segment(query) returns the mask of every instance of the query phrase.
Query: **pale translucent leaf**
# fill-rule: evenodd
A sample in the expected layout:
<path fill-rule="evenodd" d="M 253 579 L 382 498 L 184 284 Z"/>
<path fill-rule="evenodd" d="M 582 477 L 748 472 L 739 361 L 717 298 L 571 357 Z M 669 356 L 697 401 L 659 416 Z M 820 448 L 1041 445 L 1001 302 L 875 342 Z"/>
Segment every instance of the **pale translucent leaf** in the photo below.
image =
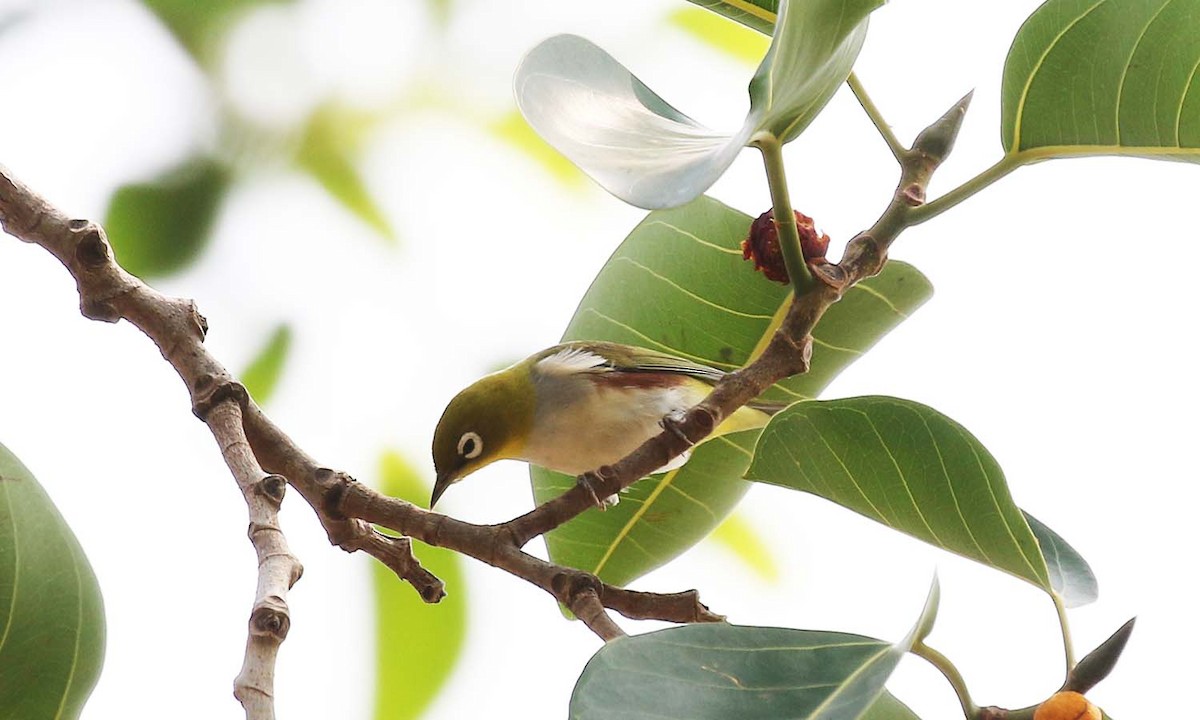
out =
<path fill-rule="evenodd" d="M 752 129 L 749 123 L 735 136 L 718 133 L 703 126 L 669 105 L 604 50 L 578 35 L 560 35 L 545 40 L 528 53 L 517 70 L 515 81 L 516 101 L 529 123 L 545 140 L 579 166 L 600 185 L 624 201 L 648 209 L 677 206 L 701 194 L 724 172 L 748 139 Z"/>

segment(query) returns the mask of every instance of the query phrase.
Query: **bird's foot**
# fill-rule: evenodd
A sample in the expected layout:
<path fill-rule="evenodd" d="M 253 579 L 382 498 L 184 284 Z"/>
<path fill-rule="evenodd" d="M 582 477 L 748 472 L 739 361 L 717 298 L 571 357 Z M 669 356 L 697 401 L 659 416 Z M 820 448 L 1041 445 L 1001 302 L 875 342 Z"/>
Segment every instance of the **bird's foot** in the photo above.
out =
<path fill-rule="evenodd" d="M 613 471 L 611 466 L 605 465 L 594 471 L 589 471 L 577 476 L 577 483 L 587 490 L 596 508 L 602 511 L 619 503 L 618 495 L 614 494 L 601 498 L 597 491 L 599 486 L 605 482 L 607 478 L 612 476 Z"/>
<path fill-rule="evenodd" d="M 695 444 L 687 437 L 682 428 L 682 424 L 686 416 L 686 411 L 682 410 L 677 410 L 665 416 L 659 421 L 659 425 L 665 430 L 679 438 L 690 446 Z"/>

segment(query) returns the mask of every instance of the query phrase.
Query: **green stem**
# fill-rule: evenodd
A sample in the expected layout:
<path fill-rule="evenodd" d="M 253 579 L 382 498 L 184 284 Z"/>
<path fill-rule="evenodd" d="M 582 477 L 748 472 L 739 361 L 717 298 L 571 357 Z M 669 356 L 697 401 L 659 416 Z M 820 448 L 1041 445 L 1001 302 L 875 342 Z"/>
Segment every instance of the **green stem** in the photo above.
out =
<path fill-rule="evenodd" d="M 1062 599 L 1057 593 L 1050 593 L 1058 616 L 1064 647 L 1067 677 L 1069 677 L 1076 664 L 1075 652 L 1066 609 Z"/>
<path fill-rule="evenodd" d="M 907 151 L 902 144 L 882 115 L 855 74 L 851 73 L 847 79 L 847 83 L 866 113 L 873 123 L 894 156 L 899 162 Z"/>
<path fill-rule="evenodd" d="M 954 664 L 945 656 L 927 645 L 922 641 L 918 641 L 913 645 L 911 652 L 929 662 L 943 674 L 952 686 L 959 699 L 965 718 L 972 720 L 979 715 L 980 709 L 973 701 L 967 688 L 963 677 Z"/>
<path fill-rule="evenodd" d="M 937 216 L 972 196 L 1026 163 L 1026 158 L 1019 154 L 1014 153 L 1006 155 L 993 165 L 959 186 L 935 199 L 919 207 L 913 208 L 909 214 L 909 225 L 916 225 Z"/>
<path fill-rule="evenodd" d="M 786 268 L 796 297 L 802 296 L 815 282 L 804 258 L 787 184 L 782 152 L 782 142 L 773 134 L 762 130 L 752 138 L 750 143 L 762 152 L 774 213 L 774 220 L 779 232 L 779 241 Z"/>

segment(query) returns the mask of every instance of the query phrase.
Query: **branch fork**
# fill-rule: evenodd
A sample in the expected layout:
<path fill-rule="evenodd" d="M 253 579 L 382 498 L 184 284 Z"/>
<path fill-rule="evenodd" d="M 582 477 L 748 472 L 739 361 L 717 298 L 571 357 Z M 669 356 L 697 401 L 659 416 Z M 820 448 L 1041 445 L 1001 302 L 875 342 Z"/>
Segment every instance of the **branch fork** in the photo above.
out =
<path fill-rule="evenodd" d="M 349 552 L 366 551 L 412 585 L 426 602 L 437 602 L 445 593 L 442 582 L 422 567 L 413 554 L 411 538 L 466 554 L 538 586 L 571 609 L 597 635 L 607 641 L 624 634 L 607 611 L 614 610 L 629 618 L 685 623 L 724 620 L 702 604 L 695 591 L 665 594 L 638 592 L 606 584 L 591 574 L 544 561 L 521 550 L 528 541 L 563 524 L 593 506 L 592 494 L 582 484 L 507 523 L 485 526 L 466 523 L 381 494 L 311 459 L 259 409 L 245 389 L 203 346 L 208 324 L 191 300 L 169 297 L 155 291 L 117 265 L 100 226 L 88 221 L 68 218 L 0 167 L 0 226 L 21 240 L 40 245 L 59 259 L 76 280 L 83 315 L 112 323 L 124 318 L 144 332 L 178 373 L 189 391 L 194 413 L 208 425 L 246 501 L 250 518 L 249 535 L 258 556 L 259 574 L 243 666 L 235 681 L 235 693 L 250 719 L 273 719 L 273 679 L 276 654 L 291 625 L 285 595 L 303 572 L 278 525 L 278 509 L 288 483 L 312 506 L 333 544 Z M 595 473 L 597 495 L 615 494 L 707 437 L 722 420 L 781 379 L 807 371 L 812 351 L 812 331 L 823 314 L 851 285 L 882 270 L 890 244 L 903 229 L 926 218 L 913 212 L 922 203 L 929 178 L 949 152 L 970 96 L 923 132 L 909 151 L 894 150 L 901 165 L 901 180 L 889 206 L 872 227 L 851 240 L 840 263 L 808 266 L 798 245 L 785 247 L 797 292 L 783 322 L 760 357 L 719 381 L 707 398 L 621 460 Z M 766 137 L 755 141 L 768 157 L 776 216 L 793 220 L 777 150 Z M 371 525 L 392 529 L 405 537 L 386 536 Z"/>

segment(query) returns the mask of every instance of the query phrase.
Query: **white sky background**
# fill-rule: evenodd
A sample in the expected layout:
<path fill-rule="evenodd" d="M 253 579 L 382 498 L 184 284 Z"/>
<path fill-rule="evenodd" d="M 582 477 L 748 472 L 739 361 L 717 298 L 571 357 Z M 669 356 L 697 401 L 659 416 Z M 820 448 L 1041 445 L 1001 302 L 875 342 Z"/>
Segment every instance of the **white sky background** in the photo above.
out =
<path fill-rule="evenodd" d="M 1195 667 L 1180 648 L 1200 634 L 1192 596 L 1197 532 L 1196 405 L 1193 270 L 1200 265 L 1195 209 L 1200 167 L 1165 162 L 1093 159 L 1047 163 L 1022 170 L 952 211 L 903 235 L 892 256 L 915 263 L 936 285 L 933 300 L 834 383 L 826 397 L 887 393 L 929 404 L 969 427 L 1001 461 L 1017 501 L 1065 537 L 1090 561 L 1101 582 L 1101 601 L 1070 614 L 1081 655 L 1135 614 L 1140 621 L 1124 659 L 1092 697 L 1116 717 L 1166 717 L 1179 700 L 1157 688 L 1190 687 Z M 195 299 L 210 322 L 209 347 L 232 369 L 241 368 L 278 321 L 297 327 L 293 356 L 269 413 L 315 458 L 370 481 L 383 448 L 398 447 L 427 470 L 430 432 L 448 397 L 483 372 L 555 342 L 594 273 L 642 214 L 593 187 L 573 190 L 463 116 L 430 110 L 403 115 L 372 138 L 362 167 L 402 240 L 387 247 L 308 180 L 280 167 L 250 170 L 224 205 L 209 252 L 190 270 L 156 286 Z M 106 669 L 84 717 L 238 717 L 230 686 L 241 662 L 255 575 L 244 504 L 178 379 L 138 331 L 83 320 L 70 276 L 41 249 L 0 237 L 0 439 L 34 471 L 77 533 L 105 590 L 109 640 Z M 708 49 L 662 21 L 683 0 L 584 2 L 462 0 L 444 46 L 428 32 L 422 2 L 320 0 L 258 11 L 231 44 L 229 91 L 249 115 L 295 117 L 331 93 L 364 105 L 387 103 L 399 88 L 432 81 L 482 116 L 511 110 L 510 77 L 523 51 L 555 32 L 578 32 L 601 44 L 678 108 L 715 128 L 740 125 L 751 67 Z M 752 491 L 741 509 L 771 543 L 782 578 L 766 583 L 717 546 L 705 544 L 635 586 L 666 592 L 698 587 L 706 603 L 735 622 L 843 630 L 897 639 L 913 622 L 935 567 L 943 580 L 943 608 L 931 643 L 959 664 L 978 702 L 1017 707 L 1038 701 L 1062 681 L 1054 608 L 1025 583 L 929 548 L 818 499 L 763 486 Z M 0 9 L 32 9 L 23 26 L 0 38 L 0 163 L 73 216 L 100 218 L 116 185 L 152 176 L 216 136 L 200 74 L 152 17 L 133 1 L 0 1 Z M 957 149 L 930 191 L 936 196 L 999 158 L 999 80 L 1007 43 L 1037 1 L 897 0 L 876 13 L 857 72 L 905 141 L 972 87 L 977 91 Z M 564 717 L 573 681 L 599 643 L 582 625 L 564 621 L 547 595 L 506 574 L 469 562 L 470 646 L 430 717 Z M 373 680 L 369 560 L 331 548 L 308 508 L 292 492 L 281 521 L 306 574 L 289 596 L 293 628 L 280 654 L 277 693 L 280 717 L 368 718 Z M 891 156 L 845 89 L 787 154 L 794 202 L 839 244 L 875 219 L 895 184 Z M 523 465 L 503 462 L 447 493 L 442 511 L 473 521 L 502 521 L 531 506 Z M 953 693 L 923 660 L 904 662 L 891 687 L 928 720 L 959 716 Z M 758 158 L 748 151 L 711 194 L 753 215 L 769 206 Z"/>

